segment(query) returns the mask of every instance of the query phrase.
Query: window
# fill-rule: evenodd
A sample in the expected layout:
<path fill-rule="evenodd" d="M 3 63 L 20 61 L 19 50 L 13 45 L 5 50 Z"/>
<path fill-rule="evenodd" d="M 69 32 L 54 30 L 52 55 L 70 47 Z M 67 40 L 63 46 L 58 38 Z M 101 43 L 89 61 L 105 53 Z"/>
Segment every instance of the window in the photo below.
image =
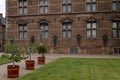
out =
<path fill-rule="evenodd" d="M 39 0 L 39 4 L 40 4 L 39 8 L 40 14 L 47 13 L 48 13 L 48 0 Z"/>
<path fill-rule="evenodd" d="M 120 21 L 113 21 L 112 26 L 112 30 L 113 38 L 120 38 Z"/>
<path fill-rule="evenodd" d="M 27 24 L 19 24 L 18 27 L 18 33 L 19 39 L 27 39 Z"/>
<path fill-rule="evenodd" d="M 40 36 L 43 40 L 43 38 L 48 38 L 48 24 L 44 22 L 45 23 L 40 23 Z"/>
<path fill-rule="evenodd" d="M 97 33 L 96 32 L 97 24 L 96 26 L 96 21 L 93 19 L 89 19 L 87 22 L 86 28 L 87 38 L 96 38 Z"/>
<path fill-rule="evenodd" d="M 117 48 L 117 47 L 113 49 L 113 53 L 116 54 L 120 54 L 120 48 Z"/>
<path fill-rule="evenodd" d="M 120 0 L 112 0 L 112 10 L 120 10 Z"/>
<path fill-rule="evenodd" d="M 19 0 L 19 14 L 27 14 L 27 0 Z"/>
<path fill-rule="evenodd" d="M 96 0 L 86 0 L 86 11 L 89 12 L 95 12 L 96 10 Z"/>
<path fill-rule="evenodd" d="M 65 38 L 72 38 L 72 23 L 70 22 L 63 22 L 62 25 L 62 37 Z"/>
<path fill-rule="evenodd" d="M 72 0 L 63 0 L 62 3 L 62 12 L 65 13 L 71 13 L 72 11 Z"/>

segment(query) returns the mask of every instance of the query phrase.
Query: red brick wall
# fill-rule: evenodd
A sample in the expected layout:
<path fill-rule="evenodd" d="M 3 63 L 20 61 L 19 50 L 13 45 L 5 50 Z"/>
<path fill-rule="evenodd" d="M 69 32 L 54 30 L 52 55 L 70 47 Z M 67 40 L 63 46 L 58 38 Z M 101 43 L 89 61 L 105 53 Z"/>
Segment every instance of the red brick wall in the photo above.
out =
<path fill-rule="evenodd" d="M 87 13 L 85 7 L 85 0 L 73 0 L 72 7 L 73 7 L 72 10 L 73 12 L 69 14 L 62 14 L 62 4 L 61 0 L 49 0 L 49 13 L 45 15 L 39 15 L 39 8 L 37 4 L 38 4 L 38 0 L 29 0 L 28 5 L 28 14 L 26 15 L 18 15 L 17 12 L 18 8 L 17 7 L 17 1 L 19 0 L 10 0 L 8 4 L 10 5 L 8 7 L 9 23 L 8 39 L 11 35 L 15 37 L 15 42 L 21 45 L 25 45 L 23 44 L 29 45 L 30 43 L 30 38 L 33 34 L 35 37 L 35 44 L 38 45 L 40 44 L 40 38 L 38 28 L 39 30 L 39 22 L 44 19 L 48 21 L 49 27 L 49 38 L 47 39 L 43 39 L 43 43 L 48 47 L 49 52 L 60 53 L 70 53 L 70 47 L 74 46 L 78 48 L 80 50 L 78 51 L 81 55 L 81 53 L 97 53 L 95 54 L 105 53 L 105 49 L 103 46 L 102 39 L 103 34 L 107 34 L 109 39 L 107 48 L 106 49 L 107 52 L 106 53 L 112 53 L 112 49 L 114 46 L 118 46 L 120 47 L 120 45 L 118 45 L 118 43 L 120 40 L 120 39 L 117 39 L 117 43 L 116 40 L 112 38 L 112 18 L 115 17 L 120 16 L 120 14 L 116 12 L 111 12 L 111 0 L 97 0 L 97 12 L 95 13 Z M 86 20 L 89 18 L 95 18 L 97 22 L 97 38 L 95 39 L 87 39 L 86 36 Z M 63 39 L 62 36 L 62 26 L 61 21 L 65 19 L 68 18 L 72 21 L 72 38 L 70 39 Z M 18 37 L 17 24 L 20 22 L 26 22 L 28 26 L 28 38 L 25 40 L 19 40 Z M 57 34 L 58 38 L 57 44 L 55 49 L 53 49 L 53 44 L 52 37 Z M 79 34 L 80 34 L 82 38 L 81 41 L 80 46 L 77 45 L 76 37 L 78 33 Z"/>

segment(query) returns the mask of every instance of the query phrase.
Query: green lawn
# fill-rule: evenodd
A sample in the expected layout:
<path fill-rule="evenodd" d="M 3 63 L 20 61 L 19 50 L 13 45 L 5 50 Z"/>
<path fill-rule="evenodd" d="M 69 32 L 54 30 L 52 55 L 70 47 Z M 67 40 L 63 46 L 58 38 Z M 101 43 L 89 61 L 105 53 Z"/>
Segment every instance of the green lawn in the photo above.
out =
<path fill-rule="evenodd" d="M 55 60 L 57 61 L 53 61 L 53 62 L 46 65 L 41 68 L 36 70 L 31 73 L 28 74 L 21 78 L 17 79 L 18 80 L 120 80 L 120 59 L 99 59 L 83 58 L 62 58 L 60 59 Z"/>
<path fill-rule="evenodd" d="M 0 58 L 0 65 L 6 63 L 11 62 L 9 58 L 5 57 L 6 58 Z"/>

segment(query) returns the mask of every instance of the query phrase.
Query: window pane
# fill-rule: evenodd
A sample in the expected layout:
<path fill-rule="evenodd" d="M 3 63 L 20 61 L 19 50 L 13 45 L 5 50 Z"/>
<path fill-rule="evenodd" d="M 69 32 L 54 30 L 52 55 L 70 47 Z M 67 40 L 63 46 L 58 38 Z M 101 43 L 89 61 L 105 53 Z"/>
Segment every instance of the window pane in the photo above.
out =
<path fill-rule="evenodd" d="M 96 30 L 93 30 L 92 33 L 92 35 L 95 39 L 96 35 Z"/>
<path fill-rule="evenodd" d="M 22 6 L 22 0 L 19 0 L 19 6 Z"/>
<path fill-rule="evenodd" d="M 23 37 L 23 33 L 21 32 L 19 32 L 19 38 L 22 39 Z"/>
<path fill-rule="evenodd" d="M 46 24 L 45 29 L 46 30 L 48 30 L 48 26 Z"/>
<path fill-rule="evenodd" d="M 92 23 L 92 28 L 95 29 L 96 29 L 96 23 Z"/>
<path fill-rule="evenodd" d="M 70 0 L 68 0 L 68 4 L 71 4 L 73 2 Z"/>
<path fill-rule="evenodd" d="M 86 0 L 87 3 L 90 3 L 90 0 Z"/>
<path fill-rule="evenodd" d="M 96 11 L 96 4 L 92 4 L 92 11 Z"/>
<path fill-rule="evenodd" d="M 67 0 L 63 0 L 63 4 L 66 4 Z"/>
<path fill-rule="evenodd" d="M 19 14 L 23 14 L 22 8 L 19 8 Z"/>
<path fill-rule="evenodd" d="M 71 30 L 72 29 L 72 25 L 70 24 L 68 24 L 68 29 Z"/>
<path fill-rule="evenodd" d="M 116 10 L 116 3 L 112 3 L 112 9 L 115 10 Z"/>
<path fill-rule="evenodd" d="M 113 30 L 113 37 L 116 38 L 117 36 L 117 31 L 115 30 Z"/>
<path fill-rule="evenodd" d="M 40 0 L 40 5 L 41 5 L 45 4 L 43 2 L 43 0 Z"/>
<path fill-rule="evenodd" d="M 66 30 L 66 26 L 67 25 L 63 24 L 63 30 Z"/>
<path fill-rule="evenodd" d="M 27 8 L 23 8 L 24 10 L 24 14 L 27 14 Z"/>
<path fill-rule="evenodd" d="M 28 38 L 27 37 L 27 32 L 24 32 L 24 39 Z"/>
<path fill-rule="evenodd" d="M 48 5 L 48 0 L 45 0 L 45 5 Z"/>
<path fill-rule="evenodd" d="M 64 14 L 66 11 L 66 5 L 63 5 L 63 10 L 62 8 Z"/>
<path fill-rule="evenodd" d="M 87 29 L 90 29 L 91 27 L 91 23 L 87 23 Z"/>
<path fill-rule="evenodd" d="M 87 37 L 90 38 L 91 36 L 91 31 L 89 30 L 87 30 Z"/>
<path fill-rule="evenodd" d="M 24 26 L 24 30 L 26 31 L 27 30 L 27 26 Z"/>
<path fill-rule="evenodd" d="M 48 6 L 45 6 L 45 13 L 48 13 Z"/>
<path fill-rule="evenodd" d="M 72 32 L 70 31 L 68 31 L 68 38 L 71 38 L 72 36 Z"/>
<path fill-rule="evenodd" d="M 19 26 L 19 31 L 23 30 L 23 26 Z"/>
<path fill-rule="evenodd" d="M 45 38 L 48 38 L 48 32 L 46 30 L 45 34 Z"/>
<path fill-rule="evenodd" d="M 70 5 L 68 5 L 68 12 L 71 12 L 72 8 L 72 6 Z"/>
<path fill-rule="evenodd" d="M 66 31 L 63 31 L 63 38 L 66 38 Z"/>
<path fill-rule="evenodd" d="M 40 25 L 40 29 L 43 30 L 44 30 L 44 26 L 42 25 Z"/>
<path fill-rule="evenodd" d="M 27 0 L 25 0 L 23 3 L 24 6 L 27 6 Z"/>
<path fill-rule="evenodd" d="M 113 28 L 117 28 L 117 23 L 115 22 L 113 22 Z"/>
<path fill-rule="evenodd" d="M 88 5 L 87 3 L 87 11 L 89 12 L 91 8 L 89 3 Z"/>
<path fill-rule="evenodd" d="M 44 9 L 41 5 L 40 7 L 40 13 L 43 13 L 44 11 Z"/>

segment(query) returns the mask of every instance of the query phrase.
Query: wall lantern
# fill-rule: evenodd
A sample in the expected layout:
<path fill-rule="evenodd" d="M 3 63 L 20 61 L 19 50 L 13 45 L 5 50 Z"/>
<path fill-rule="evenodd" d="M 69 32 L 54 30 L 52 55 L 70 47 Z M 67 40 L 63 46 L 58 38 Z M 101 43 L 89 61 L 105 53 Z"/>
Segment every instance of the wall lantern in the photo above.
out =
<path fill-rule="evenodd" d="M 76 37 L 78 46 L 80 45 L 81 37 L 79 33 Z"/>
<path fill-rule="evenodd" d="M 108 37 L 105 33 L 102 38 L 104 46 L 106 47 L 106 45 L 107 47 Z"/>
<path fill-rule="evenodd" d="M 55 35 L 53 37 L 54 48 L 56 46 L 58 37 Z"/>

